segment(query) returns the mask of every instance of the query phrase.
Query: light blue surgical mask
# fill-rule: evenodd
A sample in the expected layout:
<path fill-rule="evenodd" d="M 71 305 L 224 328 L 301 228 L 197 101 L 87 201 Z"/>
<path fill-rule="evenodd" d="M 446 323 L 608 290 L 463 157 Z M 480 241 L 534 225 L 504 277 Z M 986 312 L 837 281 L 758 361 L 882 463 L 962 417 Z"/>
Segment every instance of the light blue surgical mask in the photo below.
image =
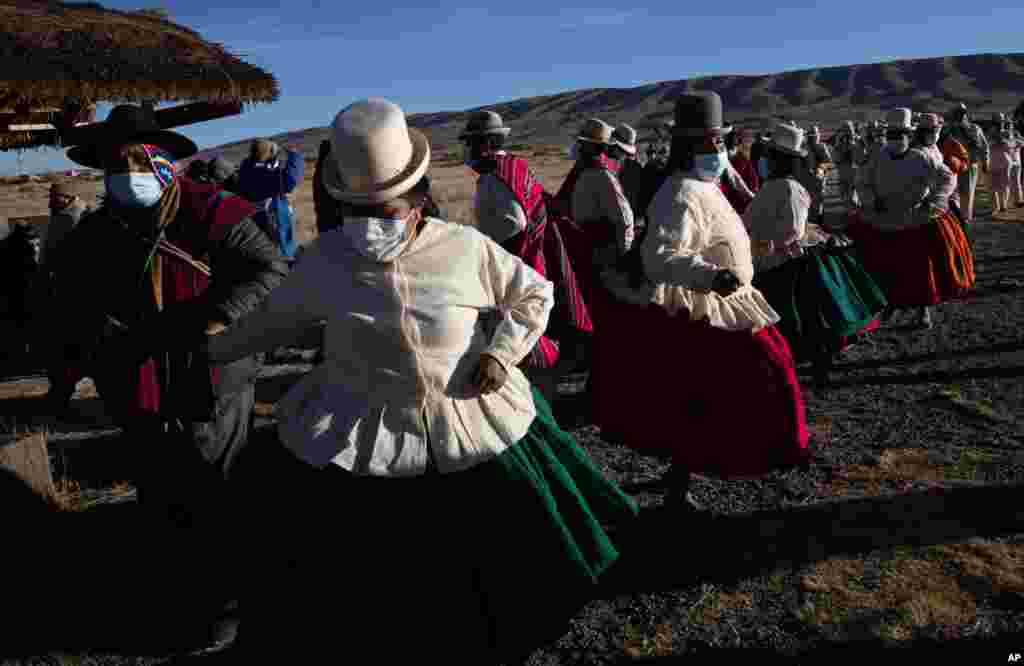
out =
<path fill-rule="evenodd" d="M 569 155 L 569 159 L 572 161 L 577 161 L 579 158 L 579 146 L 578 142 L 573 142 L 568 151 Z"/>
<path fill-rule="evenodd" d="M 164 187 L 154 173 L 119 173 L 107 175 L 105 184 L 107 193 L 120 205 L 133 208 L 148 208 L 158 203 L 164 191 Z"/>
<path fill-rule="evenodd" d="M 362 217 L 346 218 L 342 226 L 342 232 L 353 248 L 363 256 L 377 262 L 389 262 L 399 255 L 406 245 L 408 238 L 408 222 L 414 216 L 411 212 L 406 219 L 389 219 Z"/>
<path fill-rule="evenodd" d="M 762 156 L 758 161 L 757 167 L 759 176 L 763 180 L 767 180 L 770 176 L 770 169 L 768 159 Z"/>
<path fill-rule="evenodd" d="M 726 170 L 728 162 L 728 154 L 724 151 L 719 153 L 695 155 L 695 170 L 699 179 L 706 181 L 714 181 L 721 177 Z"/>

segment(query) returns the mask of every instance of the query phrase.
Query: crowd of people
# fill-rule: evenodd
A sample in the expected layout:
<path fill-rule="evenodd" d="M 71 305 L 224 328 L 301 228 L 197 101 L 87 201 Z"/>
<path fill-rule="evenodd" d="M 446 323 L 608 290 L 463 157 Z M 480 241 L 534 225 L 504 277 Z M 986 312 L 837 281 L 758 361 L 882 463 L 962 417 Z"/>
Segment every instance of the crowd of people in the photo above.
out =
<path fill-rule="evenodd" d="M 846 123 L 826 142 L 818 128 L 781 120 L 768 132 L 728 125 L 716 92 L 682 94 L 663 133 L 668 145 L 650 144 L 643 164 L 636 129 L 590 118 L 573 137 L 573 167 L 557 193 L 547 192 L 525 159 L 504 149 L 512 131 L 493 110 L 472 114 L 460 136 L 475 183 L 475 227 L 448 223 L 429 193 L 430 142 L 389 100 L 362 99 L 337 113 L 312 175 L 319 237 L 298 253 L 289 195 L 304 178 L 302 154 L 259 139 L 239 169 L 222 159 L 175 167 L 198 151 L 185 136 L 158 128 L 149 111 L 128 104 L 114 108 L 97 143 L 70 148 L 69 159 L 104 172 L 106 197 L 93 209 L 60 185 L 51 190 L 52 228 L 41 256 L 47 294 L 66 325 L 49 348 L 52 412 L 64 410 L 78 379 L 87 374 L 135 449 L 140 507 L 179 528 L 211 553 L 210 606 L 220 618 L 243 619 L 236 649 L 286 663 L 337 652 L 337 629 L 416 659 L 431 658 L 477 664 L 515 658 L 554 636 L 620 556 L 615 534 L 637 514 L 637 504 L 602 473 L 551 412 L 558 378 L 585 363 L 592 420 L 607 440 L 670 460 L 668 501 L 685 513 L 706 510 L 689 489 L 694 473 L 735 480 L 808 464 L 811 448 L 797 364 L 809 361 L 822 381 L 834 356 L 884 323 L 896 309 L 914 308 L 923 327 L 932 326 L 932 306 L 966 296 L 975 280 L 970 235 L 978 168 L 991 173 L 997 211 L 1021 201 L 1020 136 L 1004 117 L 988 138 L 960 106 L 948 116 L 892 109 L 883 124 Z M 263 353 L 292 343 L 317 326 L 324 332 L 318 363 L 277 405 L 278 426 L 270 433 L 253 430 L 254 387 Z M 825 182 L 835 167 L 847 212 L 825 217 Z"/>

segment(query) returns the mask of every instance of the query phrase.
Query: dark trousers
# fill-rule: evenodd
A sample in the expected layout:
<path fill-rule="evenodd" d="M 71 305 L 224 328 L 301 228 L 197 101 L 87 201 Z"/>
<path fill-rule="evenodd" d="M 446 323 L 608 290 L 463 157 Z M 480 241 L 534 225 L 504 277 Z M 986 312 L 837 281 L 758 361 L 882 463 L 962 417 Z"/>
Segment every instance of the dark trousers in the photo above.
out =
<path fill-rule="evenodd" d="M 185 601 L 193 617 L 215 616 L 237 599 L 248 579 L 246 555 L 254 517 L 246 505 L 246 491 L 239 465 L 249 440 L 255 399 L 255 380 L 259 370 L 258 360 L 250 358 L 222 367 L 212 420 L 186 423 L 159 416 L 130 419 L 123 423 L 123 433 L 132 463 L 139 505 L 147 530 L 170 537 L 180 571 L 190 572 L 185 581 L 191 593 Z M 105 389 L 101 372 L 96 386 L 105 401 L 116 395 Z"/>

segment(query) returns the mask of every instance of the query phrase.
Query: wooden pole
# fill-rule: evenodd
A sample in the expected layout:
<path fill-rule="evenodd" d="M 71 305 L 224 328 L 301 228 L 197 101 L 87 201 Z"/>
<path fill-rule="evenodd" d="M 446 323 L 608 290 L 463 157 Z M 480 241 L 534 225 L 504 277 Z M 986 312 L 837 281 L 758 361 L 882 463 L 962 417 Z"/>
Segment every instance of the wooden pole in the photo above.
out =
<path fill-rule="evenodd" d="M 0 468 L 11 473 L 20 480 L 38 496 L 49 502 L 56 502 L 56 489 L 51 469 L 45 432 L 7 435 L 0 439 Z"/>

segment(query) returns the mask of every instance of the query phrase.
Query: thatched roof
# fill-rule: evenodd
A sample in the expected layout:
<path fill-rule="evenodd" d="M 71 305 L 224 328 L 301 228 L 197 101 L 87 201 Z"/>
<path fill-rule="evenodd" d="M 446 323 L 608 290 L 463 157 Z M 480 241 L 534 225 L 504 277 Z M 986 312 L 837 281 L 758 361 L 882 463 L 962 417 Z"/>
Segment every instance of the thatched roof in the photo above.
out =
<path fill-rule="evenodd" d="M 97 102 L 182 101 L 240 102 L 247 103 L 275 101 L 279 96 L 279 87 L 273 75 L 236 57 L 219 44 L 206 41 L 194 30 L 175 24 L 153 11 L 129 12 L 106 9 L 95 3 L 48 2 L 44 0 L 0 0 L 0 111 L 7 119 L 0 131 L 12 125 L 39 123 L 39 115 L 75 107 L 87 110 Z M 9 131 L 0 135 L 0 149 L 22 146 L 35 135 L 30 132 Z"/>

